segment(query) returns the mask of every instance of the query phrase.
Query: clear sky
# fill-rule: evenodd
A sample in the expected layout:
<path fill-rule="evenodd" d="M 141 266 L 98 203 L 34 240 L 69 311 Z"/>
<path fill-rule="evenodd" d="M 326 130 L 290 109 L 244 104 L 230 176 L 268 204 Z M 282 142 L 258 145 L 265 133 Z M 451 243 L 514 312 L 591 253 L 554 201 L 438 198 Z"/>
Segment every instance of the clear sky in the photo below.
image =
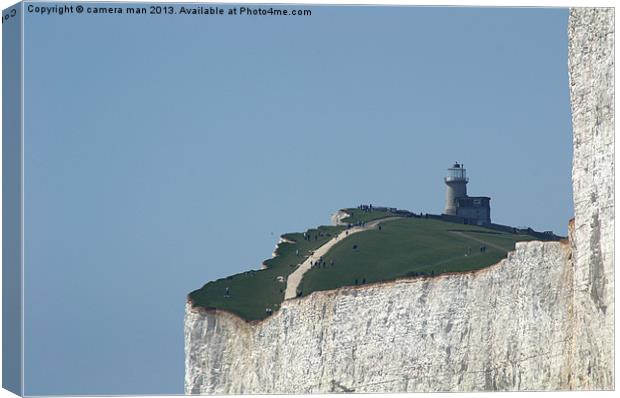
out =
<path fill-rule="evenodd" d="M 210 280 L 254 268 L 270 256 L 280 234 L 328 223 L 331 212 L 362 203 L 392 206 L 418 212 L 441 213 L 444 202 L 443 176 L 453 161 L 463 162 L 470 173 L 469 194 L 490 196 L 493 222 L 565 233 L 572 214 L 571 175 L 572 142 L 567 67 L 567 9 L 513 9 L 311 6 L 312 17 L 65 15 L 26 15 L 25 24 L 25 372 L 26 394 L 146 394 L 183 392 L 183 313 L 186 294 Z"/>

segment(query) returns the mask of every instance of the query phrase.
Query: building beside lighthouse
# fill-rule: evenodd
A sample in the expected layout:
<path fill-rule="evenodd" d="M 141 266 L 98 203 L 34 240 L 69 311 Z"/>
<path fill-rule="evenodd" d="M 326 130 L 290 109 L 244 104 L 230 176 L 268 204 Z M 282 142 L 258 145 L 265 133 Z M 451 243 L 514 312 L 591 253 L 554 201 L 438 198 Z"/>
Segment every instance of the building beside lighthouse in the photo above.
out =
<path fill-rule="evenodd" d="M 473 197 L 467 195 L 467 188 L 468 178 L 463 164 L 455 163 L 452 167 L 448 169 L 448 175 L 443 179 L 446 185 L 445 206 L 443 214 L 447 218 L 453 219 L 468 224 L 483 225 L 491 223 L 490 214 L 490 197 L 482 196 L 477 196 Z"/>

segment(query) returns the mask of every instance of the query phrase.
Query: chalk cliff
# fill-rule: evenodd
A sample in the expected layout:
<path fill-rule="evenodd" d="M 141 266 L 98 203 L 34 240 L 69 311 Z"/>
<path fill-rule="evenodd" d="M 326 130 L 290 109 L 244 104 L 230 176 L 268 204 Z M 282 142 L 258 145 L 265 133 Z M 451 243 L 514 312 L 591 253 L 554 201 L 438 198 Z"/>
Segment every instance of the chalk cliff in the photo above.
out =
<path fill-rule="evenodd" d="M 571 10 L 569 22 L 569 69 L 573 132 L 573 192 L 575 215 L 574 237 L 571 241 L 574 262 L 575 276 L 573 280 L 574 295 L 573 341 L 573 378 L 570 387 L 592 389 L 609 389 L 613 387 L 614 313 L 614 174 L 614 21 L 614 9 L 575 8 Z"/>
<path fill-rule="evenodd" d="M 574 137 L 573 177 L 575 213 L 567 242 L 520 242 L 507 258 L 494 266 L 474 272 L 415 278 L 315 293 L 303 298 L 284 301 L 280 311 L 260 322 L 248 323 L 234 315 L 219 311 L 196 309 L 187 304 L 185 317 L 186 393 L 296 393 L 353 391 L 358 392 L 594 389 L 613 389 L 614 288 L 613 283 L 613 124 L 614 110 L 613 63 L 613 9 L 571 9 L 569 24 L 569 65 Z"/>

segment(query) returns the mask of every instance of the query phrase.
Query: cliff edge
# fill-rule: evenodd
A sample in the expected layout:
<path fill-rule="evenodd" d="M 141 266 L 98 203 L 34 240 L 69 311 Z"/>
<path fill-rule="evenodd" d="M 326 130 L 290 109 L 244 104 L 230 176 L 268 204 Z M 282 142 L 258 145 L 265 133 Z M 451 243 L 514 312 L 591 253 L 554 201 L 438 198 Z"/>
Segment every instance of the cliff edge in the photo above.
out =
<path fill-rule="evenodd" d="M 613 257 L 614 210 L 613 193 L 613 128 L 614 122 L 613 9 L 571 9 L 569 23 L 569 65 L 574 141 L 573 178 L 575 218 L 569 227 L 569 242 L 520 242 L 504 261 L 483 270 L 430 277 L 419 277 L 313 293 L 306 297 L 285 301 L 278 312 L 263 321 L 249 323 L 229 313 L 186 306 L 185 323 L 185 393 L 192 394 L 254 393 L 370 392 L 596 389 L 613 389 L 614 282 Z"/>

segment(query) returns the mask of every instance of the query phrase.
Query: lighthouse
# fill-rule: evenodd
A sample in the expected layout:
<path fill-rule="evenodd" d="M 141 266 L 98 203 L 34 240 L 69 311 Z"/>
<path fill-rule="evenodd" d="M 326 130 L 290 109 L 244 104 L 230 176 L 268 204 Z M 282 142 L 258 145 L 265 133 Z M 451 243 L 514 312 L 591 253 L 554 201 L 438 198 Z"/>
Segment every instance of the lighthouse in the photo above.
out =
<path fill-rule="evenodd" d="M 446 186 L 444 216 L 454 221 L 461 222 L 466 224 L 483 225 L 491 223 L 490 212 L 490 197 L 482 196 L 471 197 L 467 195 L 467 188 L 468 178 L 466 174 L 466 170 L 463 165 L 456 162 L 452 167 L 448 169 L 448 174 L 444 179 Z"/>
<path fill-rule="evenodd" d="M 468 179 L 466 175 L 466 170 L 462 164 L 455 162 L 453 166 L 448 169 L 448 174 L 444 179 L 446 186 L 445 205 L 444 214 L 456 216 L 457 214 L 457 204 L 456 199 L 462 197 L 467 197 L 467 187 Z"/>

